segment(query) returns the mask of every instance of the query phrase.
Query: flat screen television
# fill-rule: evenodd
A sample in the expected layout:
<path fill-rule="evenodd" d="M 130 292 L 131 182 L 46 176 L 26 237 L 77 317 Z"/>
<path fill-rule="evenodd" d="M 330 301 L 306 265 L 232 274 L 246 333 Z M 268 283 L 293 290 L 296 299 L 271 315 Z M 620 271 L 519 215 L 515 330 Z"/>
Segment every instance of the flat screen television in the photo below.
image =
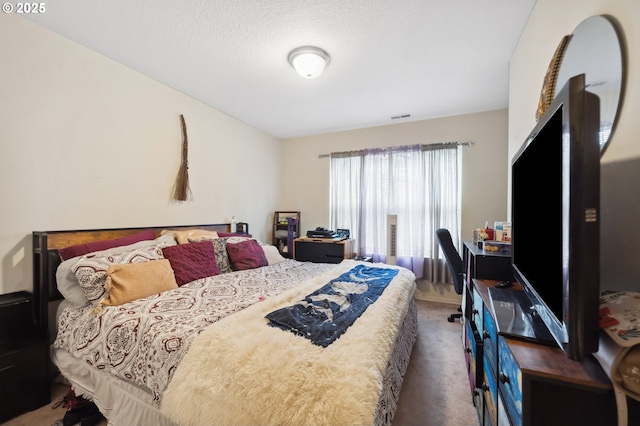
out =
<path fill-rule="evenodd" d="M 512 265 L 515 277 L 530 300 L 535 313 L 541 317 L 554 339 L 570 360 L 582 361 L 586 355 L 597 351 L 599 328 L 599 246 L 600 159 L 599 140 L 599 98 L 585 89 L 585 75 L 581 74 L 570 79 L 559 93 L 547 111 L 534 128 L 512 160 L 512 198 L 511 211 L 512 233 Z"/>

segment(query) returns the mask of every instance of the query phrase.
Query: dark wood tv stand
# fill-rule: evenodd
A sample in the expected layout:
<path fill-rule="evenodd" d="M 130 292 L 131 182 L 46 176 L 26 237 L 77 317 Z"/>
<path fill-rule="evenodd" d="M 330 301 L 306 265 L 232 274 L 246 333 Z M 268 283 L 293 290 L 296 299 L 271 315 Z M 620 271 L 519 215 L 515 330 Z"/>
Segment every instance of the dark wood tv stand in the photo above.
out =
<path fill-rule="evenodd" d="M 510 256 L 484 251 L 471 242 L 465 242 L 463 257 L 467 277 L 463 301 L 464 313 L 463 336 L 466 364 L 473 401 L 478 413 L 480 425 L 549 426 L 587 425 L 617 426 L 617 409 L 612 384 L 594 356 L 588 356 L 583 363 L 570 360 L 560 348 L 553 344 L 542 344 L 498 334 L 496 315 L 494 311 L 489 289 L 500 281 L 512 279 Z M 516 282 L 508 291 L 523 291 Z M 630 417 L 637 418 L 637 413 L 630 407 Z"/>
<path fill-rule="evenodd" d="M 472 298 L 465 323 L 464 341 L 470 382 L 474 403 L 478 412 L 481 425 L 576 425 L 594 424 L 617 426 L 617 414 L 615 398 L 610 381 L 594 357 L 588 356 L 583 363 L 569 360 L 560 348 L 502 336 L 497 333 L 494 315 L 488 289 L 499 281 L 473 279 L 467 285 Z M 520 291 L 517 282 L 512 291 Z"/>

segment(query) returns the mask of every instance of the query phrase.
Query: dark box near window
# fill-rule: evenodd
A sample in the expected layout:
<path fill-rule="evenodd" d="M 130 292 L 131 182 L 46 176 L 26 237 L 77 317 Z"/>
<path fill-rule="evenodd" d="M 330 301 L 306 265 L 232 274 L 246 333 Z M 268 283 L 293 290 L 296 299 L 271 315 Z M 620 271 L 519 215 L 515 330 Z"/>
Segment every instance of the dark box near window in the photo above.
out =
<path fill-rule="evenodd" d="M 325 241 L 318 239 L 301 238 L 294 240 L 294 259 L 300 261 L 307 261 L 319 263 L 339 263 L 344 259 L 349 259 L 353 258 L 353 240 L 348 239 L 346 240 L 331 242 L 331 240 Z"/>

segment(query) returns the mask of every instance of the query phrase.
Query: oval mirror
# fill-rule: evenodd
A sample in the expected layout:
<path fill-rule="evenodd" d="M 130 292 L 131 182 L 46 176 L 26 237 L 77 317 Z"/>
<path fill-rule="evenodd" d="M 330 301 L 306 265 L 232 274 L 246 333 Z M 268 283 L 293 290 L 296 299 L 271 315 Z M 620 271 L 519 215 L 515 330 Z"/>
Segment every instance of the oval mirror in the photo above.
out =
<path fill-rule="evenodd" d="M 610 20 L 603 16 L 593 16 L 586 19 L 575 28 L 565 49 L 557 77 L 554 96 L 559 92 L 570 78 L 578 74 L 584 73 L 588 90 L 600 97 L 600 151 L 603 152 L 612 133 L 622 97 L 623 69 L 622 52 L 617 32 Z"/>

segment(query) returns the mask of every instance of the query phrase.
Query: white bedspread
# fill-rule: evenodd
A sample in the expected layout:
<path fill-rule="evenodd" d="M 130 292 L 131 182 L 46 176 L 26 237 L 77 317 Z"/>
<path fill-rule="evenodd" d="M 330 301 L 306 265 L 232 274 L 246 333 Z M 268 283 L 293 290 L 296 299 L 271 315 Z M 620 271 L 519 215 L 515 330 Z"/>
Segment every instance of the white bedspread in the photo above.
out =
<path fill-rule="evenodd" d="M 400 328 L 407 312 L 415 290 L 415 275 L 402 267 L 377 301 L 371 305 L 340 338 L 326 348 L 312 344 L 309 340 L 291 332 L 268 326 L 264 315 L 274 310 L 297 302 L 332 279 L 354 267 L 358 262 L 345 260 L 334 269 L 308 280 L 300 286 L 222 319 L 202 332 L 192 343 L 189 351 L 184 357 L 164 395 L 161 407 L 163 414 L 181 425 L 347 425 L 372 425 L 381 393 L 383 378 Z M 393 267 L 376 263 L 380 267 Z"/>
<path fill-rule="evenodd" d="M 234 272 L 195 281 L 177 289 L 115 307 L 106 307 L 98 314 L 92 313 L 93 307 L 89 306 L 79 309 L 68 307 L 63 310 L 59 318 L 57 338 L 52 346 L 65 350 L 89 365 L 150 390 L 156 403 L 162 400 L 163 393 L 194 338 L 208 326 L 225 317 L 267 298 L 277 295 L 298 285 L 318 273 L 332 269 L 337 265 L 305 263 L 288 260 L 271 266 L 246 271 Z"/>

